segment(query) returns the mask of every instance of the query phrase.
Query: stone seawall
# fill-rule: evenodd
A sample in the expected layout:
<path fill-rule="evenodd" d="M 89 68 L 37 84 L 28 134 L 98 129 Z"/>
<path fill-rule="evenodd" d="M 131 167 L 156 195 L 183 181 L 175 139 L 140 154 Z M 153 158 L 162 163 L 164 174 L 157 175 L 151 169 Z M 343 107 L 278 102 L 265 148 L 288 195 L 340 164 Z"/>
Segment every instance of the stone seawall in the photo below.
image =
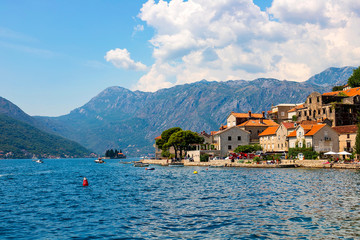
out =
<path fill-rule="evenodd" d="M 192 166 L 215 167 L 235 167 L 258 168 L 288 168 L 292 167 L 313 168 L 323 168 L 346 169 L 360 169 L 360 164 L 358 163 L 347 164 L 341 163 L 329 164 L 327 160 L 282 160 L 280 164 L 270 164 L 262 163 L 258 164 L 252 163 L 244 163 L 232 162 L 229 160 L 211 160 L 208 162 L 191 162 L 187 160 L 183 160 L 184 166 Z M 162 159 L 144 159 L 142 162 L 150 164 L 166 166 L 170 164 L 170 160 Z"/>

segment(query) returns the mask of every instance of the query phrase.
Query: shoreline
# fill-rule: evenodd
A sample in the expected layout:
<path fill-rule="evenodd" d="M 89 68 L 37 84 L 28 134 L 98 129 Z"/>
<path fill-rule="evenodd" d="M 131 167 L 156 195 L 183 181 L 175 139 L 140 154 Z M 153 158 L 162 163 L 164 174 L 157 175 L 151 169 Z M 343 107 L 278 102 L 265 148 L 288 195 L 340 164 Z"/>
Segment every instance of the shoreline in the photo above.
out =
<path fill-rule="evenodd" d="M 191 162 L 187 160 L 180 161 L 186 166 L 190 166 L 213 167 L 231 167 L 254 168 L 296 168 L 317 169 L 321 168 L 334 169 L 360 169 L 360 163 L 337 163 L 331 164 L 326 160 L 282 160 L 282 163 L 278 164 L 264 164 L 244 163 L 232 162 L 229 160 L 211 160 L 208 162 Z M 141 162 L 154 165 L 169 166 L 169 160 L 163 159 L 145 159 Z"/>

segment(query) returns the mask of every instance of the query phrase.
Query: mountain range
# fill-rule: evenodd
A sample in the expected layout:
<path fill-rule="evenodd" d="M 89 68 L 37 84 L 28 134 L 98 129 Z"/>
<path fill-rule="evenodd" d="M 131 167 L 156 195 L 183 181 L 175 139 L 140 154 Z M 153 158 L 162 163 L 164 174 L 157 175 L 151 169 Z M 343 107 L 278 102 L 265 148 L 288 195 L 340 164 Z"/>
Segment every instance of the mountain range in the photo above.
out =
<path fill-rule="evenodd" d="M 211 82 L 204 80 L 195 83 L 180 85 L 152 92 L 131 91 L 121 87 L 109 87 L 100 93 L 83 106 L 73 110 L 69 114 L 58 117 L 32 117 L 18 113 L 18 109 L 12 105 L 11 109 L 0 100 L 0 111 L 22 121 L 48 132 L 56 134 L 77 142 L 90 149 L 99 153 L 104 153 L 106 149 L 114 148 L 122 149 L 125 154 L 132 156 L 137 156 L 154 152 L 153 144 L 154 138 L 160 135 L 163 130 L 177 126 L 187 130 L 208 132 L 216 130 L 223 124 L 231 111 L 240 112 L 258 112 L 270 110 L 271 106 L 283 103 L 302 103 L 310 93 L 316 91 L 321 93 L 330 91 L 332 86 L 344 84 L 353 72 L 354 67 L 345 67 L 343 68 L 329 68 L 304 82 L 282 81 L 276 79 L 262 78 L 251 81 L 237 80 L 222 82 Z"/>

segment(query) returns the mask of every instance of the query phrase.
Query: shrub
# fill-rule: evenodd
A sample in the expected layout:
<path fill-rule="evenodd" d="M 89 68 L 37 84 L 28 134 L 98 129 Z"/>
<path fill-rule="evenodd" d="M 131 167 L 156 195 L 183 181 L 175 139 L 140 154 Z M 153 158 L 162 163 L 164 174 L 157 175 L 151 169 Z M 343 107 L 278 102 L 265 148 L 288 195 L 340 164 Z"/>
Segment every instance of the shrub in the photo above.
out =
<path fill-rule="evenodd" d="M 209 160 L 209 155 L 207 154 L 201 154 L 200 157 L 200 162 L 208 162 Z"/>

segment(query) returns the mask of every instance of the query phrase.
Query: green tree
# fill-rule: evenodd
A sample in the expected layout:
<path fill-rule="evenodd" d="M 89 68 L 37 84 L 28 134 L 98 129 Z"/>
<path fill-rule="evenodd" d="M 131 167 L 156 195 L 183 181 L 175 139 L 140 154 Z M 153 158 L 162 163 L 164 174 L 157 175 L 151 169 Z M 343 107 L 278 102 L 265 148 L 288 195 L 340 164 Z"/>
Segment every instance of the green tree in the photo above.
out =
<path fill-rule="evenodd" d="M 354 140 L 356 140 L 355 143 L 355 148 L 354 146 L 355 150 L 355 153 L 359 155 L 360 153 L 360 122 L 358 122 L 357 127 L 358 128 L 357 131 L 356 139 Z"/>
<path fill-rule="evenodd" d="M 172 145 L 168 144 L 169 139 L 171 136 L 173 134 L 177 132 L 182 130 L 182 129 L 178 127 L 174 127 L 166 130 L 162 132 L 161 137 L 161 138 L 156 140 L 156 145 L 161 149 L 164 151 L 167 151 L 171 146 Z M 175 150 L 175 158 L 177 154 L 177 149 L 173 149 Z"/>
<path fill-rule="evenodd" d="M 177 158 L 177 154 L 179 151 L 179 155 L 180 159 L 183 155 L 182 153 L 185 149 L 185 151 L 189 149 L 191 144 L 198 144 L 203 143 L 204 140 L 205 139 L 201 137 L 196 133 L 189 130 L 185 131 L 181 130 L 179 131 L 173 132 L 167 142 L 163 144 L 163 149 L 167 149 L 171 147 L 173 147 L 175 152 L 175 158 Z"/>
<path fill-rule="evenodd" d="M 332 91 L 342 91 L 344 87 L 345 86 L 341 85 L 339 86 L 334 86 L 332 89 Z"/>
<path fill-rule="evenodd" d="M 359 67 L 353 70 L 353 73 L 348 80 L 348 85 L 353 88 L 355 87 L 359 87 L 360 85 L 360 65 Z"/>
<path fill-rule="evenodd" d="M 255 144 L 253 145 L 241 145 L 237 147 L 234 151 L 234 152 L 238 153 L 242 152 L 245 153 L 249 153 L 258 151 L 262 150 L 262 148 L 259 144 Z"/>

